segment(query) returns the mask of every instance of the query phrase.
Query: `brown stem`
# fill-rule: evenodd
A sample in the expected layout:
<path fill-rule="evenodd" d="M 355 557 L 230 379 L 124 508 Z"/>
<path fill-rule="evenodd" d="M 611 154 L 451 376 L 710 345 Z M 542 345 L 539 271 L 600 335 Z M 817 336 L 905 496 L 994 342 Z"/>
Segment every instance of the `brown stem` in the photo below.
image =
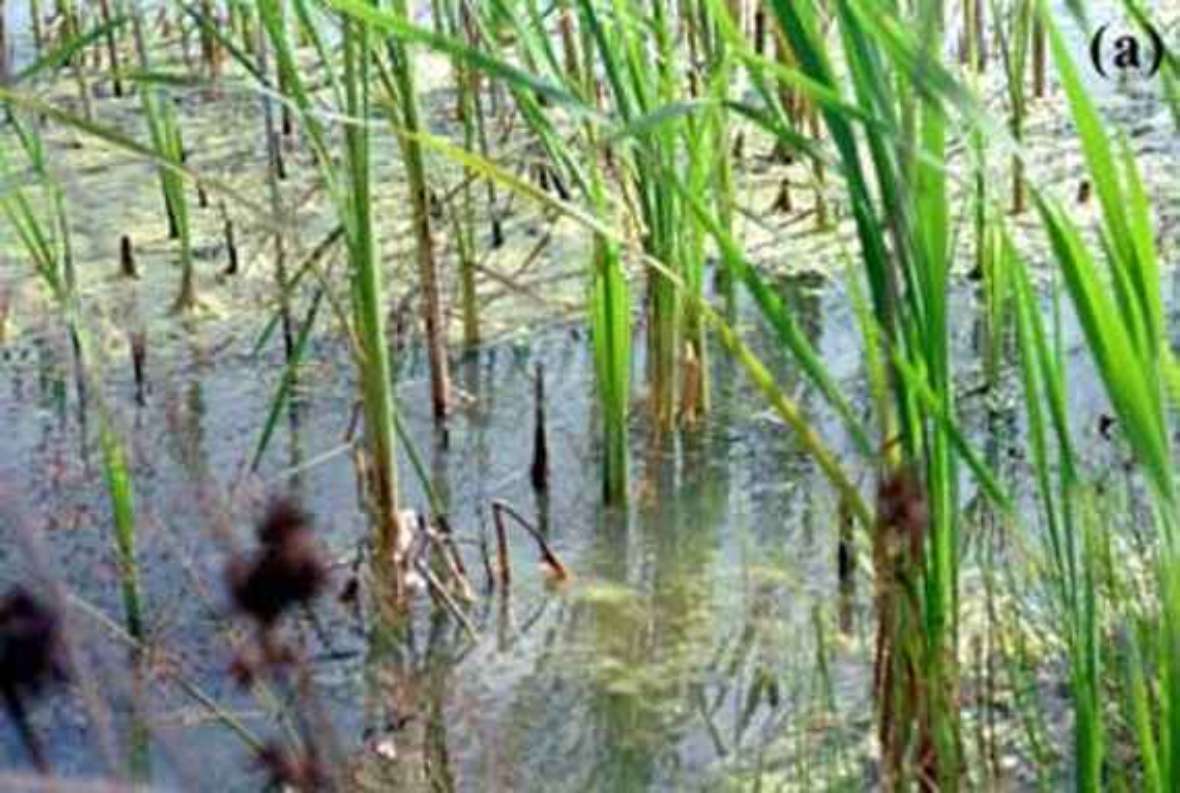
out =
<path fill-rule="evenodd" d="M 130 333 L 130 344 L 132 359 L 134 379 L 136 390 L 136 403 L 142 407 L 145 403 L 145 375 L 146 349 L 146 332 L 141 330 Z"/>
<path fill-rule="evenodd" d="M 1045 95 L 1046 81 L 1046 30 L 1041 21 L 1038 12 L 1033 28 L 1033 92 L 1035 97 L 1041 98 Z"/>
<path fill-rule="evenodd" d="M 1012 214 L 1021 214 L 1024 210 L 1025 206 L 1023 182 L 1023 163 L 1018 154 L 1013 156 L 1013 162 L 1012 179 L 1013 199 Z"/>
<path fill-rule="evenodd" d="M 125 234 L 121 236 L 120 245 L 120 271 L 122 276 L 129 278 L 137 278 L 138 274 L 133 252 L 132 243 L 130 236 Z"/>
<path fill-rule="evenodd" d="M 201 0 L 201 12 L 203 19 L 200 37 L 201 41 L 202 57 L 205 63 L 210 80 L 217 81 L 220 71 L 220 48 L 216 37 L 213 32 L 213 28 L 217 24 L 212 0 Z"/>
<path fill-rule="evenodd" d="M 490 592 L 494 590 L 495 586 L 495 575 L 492 566 L 489 552 L 488 552 L 486 532 L 486 524 L 481 513 L 480 524 L 481 522 L 481 529 L 479 547 L 481 560 L 485 576 L 485 591 Z"/>
<path fill-rule="evenodd" d="M 533 458 L 530 472 L 531 484 L 536 491 L 543 492 L 548 490 L 549 479 L 548 460 L 548 451 L 546 435 L 544 372 L 543 364 L 539 361 L 536 366 L 534 416 L 535 420 Z"/>
<path fill-rule="evenodd" d="M 476 640 L 478 635 L 473 625 L 450 594 L 426 564 L 422 560 L 418 560 L 415 564 L 416 569 L 426 582 L 436 601 L 442 603 L 447 610 L 459 621 L 472 640 Z"/>
<path fill-rule="evenodd" d="M 239 259 L 236 244 L 234 225 L 227 213 L 224 222 L 224 229 L 225 241 L 227 250 L 228 262 L 225 270 L 223 271 L 225 275 L 236 275 L 239 269 Z"/>
<path fill-rule="evenodd" d="M 754 0 L 757 4 L 754 16 L 754 45 L 756 54 L 760 56 L 765 54 L 767 37 L 767 15 L 764 0 Z"/>
<path fill-rule="evenodd" d="M 507 545 L 506 529 L 503 518 L 503 514 L 500 507 L 499 502 L 493 502 L 493 514 L 497 543 L 497 557 L 498 579 L 502 588 L 507 592 L 511 579 L 511 573 Z"/>
<path fill-rule="evenodd" d="M 557 557 L 541 532 L 513 508 L 505 502 L 498 500 L 491 502 L 498 535 L 498 540 L 501 546 L 500 551 L 505 556 L 501 561 L 501 565 L 506 564 L 506 544 L 503 519 L 503 515 L 507 515 L 529 533 L 537 544 L 540 555 L 555 577 L 560 580 L 564 580 L 570 577 L 568 569 Z"/>
<path fill-rule="evenodd" d="M 460 595 L 465 601 L 470 602 L 474 601 L 474 594 L 464 566 L 453 541 L 447 533 L 439 532 L 430 534 L 431 540 L 437 547 L 441 554 L 450 576 L 457 583 Z"/>
<path fill-rule="evenodd" d="M 787 214 L 793 211 L 793 206 L 790 189 L 790 180 L 785 176 L 780 183 L 780 189 L 772 207 L 773 211 Z"/>

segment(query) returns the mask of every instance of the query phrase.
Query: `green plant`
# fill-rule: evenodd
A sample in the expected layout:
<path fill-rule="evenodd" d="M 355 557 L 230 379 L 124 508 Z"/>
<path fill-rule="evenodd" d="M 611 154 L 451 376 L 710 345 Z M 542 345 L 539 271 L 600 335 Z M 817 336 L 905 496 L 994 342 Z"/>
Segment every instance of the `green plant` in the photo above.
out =
<path fill-rule="evenodd" d="M 399 567 L 391 563 L 398 544 L 399 520 L 398 478 L 395 458 L 396 436 L 391 364 L 385 333 L 383 277 L 375 249 L 371 191 L 369 130 L 372 47 L 367 24 L 347 18 L 343 23 L 343 72 L 332 79 L 334 94 L 346 118 L 343 149 L 344 172 L 337 171 L 329 136 L 314 108 L 297 63 L 278 0 L 264 0 L 258 4 L 259 17 L 274 50 L 278 74 L 300 118 L 320 170 L 321 179 L 336 208 L 348 253 L 353 335 L 364 413 L 370 491 L 379 571 L 386 573 L 396 603 L 404 602 L 404 586 Z M 294 5 L 302 28 L 319 52 L 326 52 L 306 4 L 298 2 Z"/>
<path fill-rule="evenodd" d="M 17 185 L 0 194 L 0 209 L 19 240 L 37 276 L 52 296 L 72 342 L 82 397 L 95 399 L 99 415 L 99 441 L 105 482 L 114 525 L 113 539 L 127 632 L 138 641 L 144 637 L 143 611 L 136 557 L 136 525 L 133 484 L 126 451 L 115 427 L 114 419 L 102 396 L 99 361 L 84 322 L 70 240 L 70 226 L 63 192 L 49 170 L 42 141 L 35 125 L 26 124 L 13 115 L 12 128 L 31 167 L 47 205 L 44 216 L 25 189 Z M 14 165 L 0 149 L 0 173 L 12 179 Z"/>
<path fill-rule="evenodd" d="M 174 305 L 175 310 L 191 310 L 197 306 L 198 300 L 196 291 L 190 222 L 184 181 L 173 168 L 159 167 L 158 172 L 169 224 L 170 236 L 179 237 L 180 246 L 181 282 Z M 161 159 L 176 167 L 183 163 L 184 155 L 179 126 L 173 106 L 156 86 L 149 83 L 141 91 L 141 101 L 154 153 Z M 150 72 L 149 43 L 138 0 L 132 0 L 130 13 L 135 46 L 140 68 L 144 72 Z"/>
<path fill-rule="evenodd" d="M 441 422 L 445 418 L 450 400 L 450 379 L 446 348 L 446 329 L 443 318 L 440 278 L 431 227 L 429 189 L 423 152 L 415 136 L 421 127 L 413 59 L 410 48 L 396 38 L 389 38 L 387 43 L 392 80 L 384 80 L 390 105 L 393 109 L 395 131 L 400 144 L 412 209 L 412 219 L 416 244 L 423 319 L 431 373 L 432 406 L 436 422 Z M 407 0 L 392 0 L 392 12 L 404 20 L 408 19 Z"/>

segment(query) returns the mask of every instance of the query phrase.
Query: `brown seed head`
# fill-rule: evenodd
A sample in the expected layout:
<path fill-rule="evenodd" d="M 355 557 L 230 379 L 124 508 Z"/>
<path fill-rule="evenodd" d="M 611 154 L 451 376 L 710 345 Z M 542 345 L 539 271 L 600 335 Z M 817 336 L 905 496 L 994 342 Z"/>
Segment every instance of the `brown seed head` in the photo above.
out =
<path fill-rule="evenodd" d="M 888 475 L 881 481 L 878 491 L 878 521 L 881 528 L 909 540 L 911 559 L 918 559 L 929 522 L 929 514 L 925 492 L 918 477 L 909 471 L 899 470 Z"/>
<path fill-rule="evenodd" d="M 65 675 L 58 615 L 35 598 L 22 587 L 14 586 L 0 600 L 0 688 L 17 695 L 35 694 L 51 681 L 64 679 Z"/>
<path fill-rule="evenodd" d="M 280 498 L 272 501 L 257 528 L 257 535 L 260 542 L 265 545 L 279 545 L 292 535 L 302 532 L 310 532 L 311 526 L 310 517 L 297 502 L 286 498 Z"/>
<path fill-rule="evenodd" d="M 328 790 L 328 779 L 320 763 L 308 753 L 292 751 L 276 743 L 269 743 L 258 752 L 257 762 L 269 776 L 271 784 L 281 788 L 288 787 L 304 793 Z"/>
<path fill-rule="evenodd" d="M 270 628 L 282 614 L 295 605 L 309 602 L 319 594 L 327 578 L 327 568 L 311 530 L 309 520 L 305 513 L 290 501 L 278 501 L 273 504 L 258 528 L 260 547 L 250 560 L 235 559 L 227 566 L 227 577 L 233 598 L 239 610 L 255 619 L 264 628 Z"/>

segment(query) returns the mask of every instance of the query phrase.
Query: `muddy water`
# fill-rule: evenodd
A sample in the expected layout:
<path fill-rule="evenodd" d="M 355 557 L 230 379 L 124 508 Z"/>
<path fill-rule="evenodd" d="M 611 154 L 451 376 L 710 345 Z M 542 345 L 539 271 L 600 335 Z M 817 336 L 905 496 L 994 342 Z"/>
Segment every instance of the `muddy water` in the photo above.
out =
<path fill-rule="evenodd" d="M 857 790 L 870 778 L 871 739 L 869 582 L 862 572 L 850 588 L 836 580 L 838 511 L 830 488 L 719 350 L 710 358 L 716 407 L 705 429 L 653 450 L 638 396 L 633 439 L 633 507 L 623 512 L 600 508 L 592 369 L 585 327 L 551 319 L 550 307 L 512 297 L 496 304 L 507 332 L 454 365 L 461 396 L 445 446 L 430 425 L 425 357 L 414 344 L 399 359 L 399 397 L 410 433 L 450 507 L 451 521 L 477 585 L 483 581 L 479 549 L 491 498 L 505 499 L 541 522 L 575 580 L 561 591 L 545 586 L 531 546 L 514 543 L 512 595 L 487 595 L 473 612 L 477 642 L 421 603 L 408 641 L 384 643 L 366 616 L 328 596 L 288 627 L 306 649 L 323 718 L 315 733 L 350 759 L 357 784 L 470 790 L 721 789 L 751 784 L 842 782 Z M 240 219 L 252 264 L 239 281 L 218 281 L 220 217 L 211 210 L 197 217 L 202 288 L 217 313 L 188 323 L 166 311 L 176 278 L 150 166 L 56 137 L 75 223 L 89 310 L 104 351 L 103 395 L 132 450 L 145 606 L 154 652 L 137 667 L 108 629 L 80 609 L 72 620 L 85 686 L 51 696 L 35 714 L 55 769 L 78 776 L 132 763 L 162 789 L 250 790 L 261 780 L 239 738 L 182 692 L 181 680 L 195 684 L 264 740 L 285 734 L 271 699 L 246 693 L 227 674 L 237 643 L 224 592 L 225 529 L 242 545 L 266 495 L 291 492 L 307 505 L 337 565 L 332 594 L 344 588 L 367 525 L 357 503 L 355 466 L 340 450 L 349 429 L 355 391 L 350 358 L 330 326 L 315 336 L 290 415 L 284 415 L 257 476 L 244 473 L 277 385 L 282 356 L 279 340 L 251 352 L 270 310 L 267 235 Z M 0 287 L 17 296 L 9 335 L 0 350 L 0 582 L 47 575 L 114 620 L 121 614 L 96 440 L 96 399 L 77 390 L 69 341 L 41 303 L 9 236 L 0 258 Z M 791 227 L 768 231 L 767 266 L 783 264 L 775 282 L 841 384 L 864 404 L 860 344 L 848 298 L 832 273 L 840 252 L 830 237 Z M 1126 122 L 1147 167 L 1165 259 L 1174 260 L 1176 207 L 1173 128 L 1158 102 L 1132 88 L 1107 95 L 1109 114 Z M 258 138 L 211 134 L 210 119 L 258 121 L 255 96 L 187 97 L 196 165 L 257 186 Z M 1011 382 L 960 401 L 965 427 L 1014 483 L 1029 480 Z M 1073 425 L 1096 471 L 1122 462 L 1097 429 L 1104 402 L 1068 311 L 1064 319 Z M 1042 146 L 1032 178 L 1067 198 L 1076 190 L 1079 163 L 1059 106 L 1036 117 L 1031 146 Z M 838 425 L 780 354 L 750 306 L 738 314 L 748 339 L 782 384 L 814 412 L 820 433 L 850 460 L 854 456 Z M 974 283 L 962 278 L 953 294 L 955 367 L 967 395 L 981 385 L 979 299 Z M 553 491 L 541 500 L 527 482 L 532 430 L 532 373 L 539 362 L 546 372 Z M 145 404 L 136 404 L 125 332 L 140 325 L 149 332 Z M 112 279 L 119 232 L 133 233 L 145 277 L 135 286 Z M 330 210 L 312 202 L 300 208 L 304 246 L 330 228 Z M 509 230 L 515 256 L 534 244 L 536 218 L 522 211 Z M 551 274 L 578 251 L 577 240 L 564 239 L 547 251 L 540 267 Z M 21 747 L 6 721 L 0 728 L 4 767 L 24 768 Z M 104 120 L 133 128 L 138 110 L 134 99 L 105 106 Z M 425 507 L 422 489 L 404 455 L 399 461 L 407 504 Z M 970 555 L 964 569 L 966 611 L 979 598 Z M 382 185 L 398 180 L 390 146 L 380 164 Z M 964 513 L 978 514 L 974 486 L 963 476 Z M 397 193 L 382 195 L 391 226 L 400 221 Z M 407 273 L 390 272 L 394 298 L 404 295 Z M 400 243 L 390 232 L 386 255 L 400 268 Z M 136 725 L 147 726 L 146 750 L 135 745 Z"/>

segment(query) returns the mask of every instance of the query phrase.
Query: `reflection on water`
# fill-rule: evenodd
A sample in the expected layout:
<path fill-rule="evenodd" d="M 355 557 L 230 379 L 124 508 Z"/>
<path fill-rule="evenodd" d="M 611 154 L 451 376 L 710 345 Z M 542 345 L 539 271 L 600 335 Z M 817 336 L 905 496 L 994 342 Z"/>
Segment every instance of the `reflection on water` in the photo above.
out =
<path fill-rule="evenodd" d="M 563 329 L 537 336 L 527 347 L 490 347 L 459 367 L 471 402 L 456 413 L 447 450 L 437 443 L 415 382 L 402 390 L 404 410 L 435 484 L 452 506 L 452 521 L 461 538 L 475 542 L 490 497 L 505 498 L 529 512 L 540 506 L 527 481 L 533 361 L 544 360 L 547 375 L 553 486 L 547 500 L 551 541 L 578 577 L 570 591 L 552 595 L 541 586 L 531 547 L 513 547 L 516 584 L 509 602 L 489 601 L 482 619 L 486 639 L 462 652 L 453 623 L 423 618 L 411 649 L 397 644 L 377 654 L 345 610 L 326 604 L 319 620 L 328 630 L 322 651 L 333 656 L 320 670 L 346 744 L 409 718 L 433 769 L 450 768 L 456 780 L 498 779 L 531 787 L 554 769 L 555 778 L 626 787 L 669 782 L 683 765 L 701 771 L 718 755 L 696 713 L 719 672 L 712 664 L 723 628 L 742 622 L 746 568 L 793 531 L 791 511 L 763 471 L 794 469 L 816 482 L 805 464 L 783 462 L 793 447 L 781 430 L 751 421 L 748 401 L 741 419 L 686 440 L 674 457 L 652 461 L 662 499 L 625 515 L 601 513 L 597 504 L 587 342 Z M 107 396 L 131 432 L 141 529 L 140 554 L 152 631 L 217 696 L 251 707 L 223 676 L 231 652 L 223 634 L 219 571 L 223 558 L 210 526 L 267 413 L 277 359 L 263 366 L 231 354 L 210 362 L 196 338 L 169 356 L 159 351 L 148 358 L 152 388 L 143 407 L 136 405 L 129 373 L 111 370 Z M 23 522 L 43 536 L 65 583 L 109 613 L 118 614 L 105 529 L 109 519 L 98 472 L 80 453 L 92 441 L 83 430 L 78 393 L 71 388 L 70 350 L 48 330 L 7 348 L 0 376 L 0 410 L 7 429 L 0 482 L 19 493 Z M 324 348 L 304 373 L 299 396 L 265 460 L 260 479 L 273 483 L 287 467 L 300 470 L 280 480 L 303 492 L 337 554 L 344 558 L 364 531 L 349 459 L 342 454 L 302 469 L 301 461 L 338 446 L 349 423 L 351 391 L 337 350 Z M 235 759 L 223 765 L 226 780 L 243 764 L 231 738 L 207 727 L 184 737 Z M 85 758 L 83 736 L 52 721 L 63 757 Z M 402 460 L 409 502 L 422 506 L 421 488 Z M 152 712 L 160 735 L 176 730 L 176 713 Z M 5 579 L 22 574 L 20 555 L 3 555 Z M 232 506 L 239 539 L 247 532 L 248 508 Z M 112 651 L 101 673 L 116 678 L 122 660 Z M 463 545 L 470 570 L 480 571 L 475 544 Z M 733 478 L 745 482 L 741 494 L 730 492 Z M 732 376 L 727 364 L 718 364 L 717 378 Z M 402 376 L 414 378 L 413 355 Z M 167 779 L 168 762 L 152 766 Z"/>
<path fill-rule="evenodd" d="M 442 789 L 679 789 L 774 774 L 858 773 L 842 751 L 868 736 L 863 599 L 869 588 L 837 576 L 841 519 L 830 490 L 721 354 L 712 357 L 719 404 L 704 430 L 652 451 L 640 416 L 635 439 L 636 504 L 624 514 L 599 508 L 589 342 L 577 328 L 554 328 L 520 343 L 490 346 L 458 363 L 458 379 L 467 393 L 444 446 L 432 428 L 419 352 L 404 355 L 400 398 L 410 432 L 447 504 L 470 572 L 482 584 L 479 542 L 490 498 L 503 498 L 532 514 L 545 509 L 550 541 L 577 578 L 564 592 L 543 585 L 532 546 L 513 545 L 514 584 L 510 598 L 493 595 L 475 608 L 482 639 L 470 647 L 455 622 L 424 607 L 407 638 L 375 637 L 353 608 L 327 599 L 295 629 L 315 660 L 316 679 L 340 745 L 358 757 L 363 779 Z M 261 493 L 286 488 L 302 494 L 345 572 L 365 531 L 349 455 L 335 454 L 350 427 L 352 390 L 344 351 L 322 342 L 301 374 L 297 395 L 255 478 L 240 478 L 272 398 L 281 351 L 260 362 L 227 348 L 214 358 L 199 333 L 147 358 L 152 391 L 138 407 L 131 372 L 110 371 L 106 395 L 131 433 L 141 533 L 139 552 L 152 634 L 192 679 L 263 735 L 276 734 L 275 722 L 224 675 L 232 654 L 219 575 L 225 553 L 217 532 L 227 527 L 242 541 Z M 0 484 L 21 494 L 22 530 L 39 532 L 63 582 L 109 614 L 119 614 L 106 530 L 109 520 L 98 471 L 79 453 L 86 444 L 67 346 L 48 328 L 5 348 L 0 378 L 0 415 L 6 429 Z M 125 656 L 92 625 L 83 631 L 98 644 L 94 675 L 118 693 L 116 708 L 135 724 L 147 719 L 153 738 L 151 770 L 159 781 L 193 781 L 183 756 L 194 748 L 217 761 L 201 769 L 199 789 L 248 788 L 247 757 L 231 733 L 206 719 L 156 670 L 150 683 L 128 684 Z M 862 394 L 849 305 L 838 288 L 798 277 L 777 287 L 851 394 Z M 74 704 L 63 696 L 43 719 L 62 767 L 102 770 Z M 540 361 L 546 371 L 552 491 L 540 499 L 528 483 L 532 430 L 532 374 Z M 762 333 L 750 339 L 837 446 L 847 446 L 838 425 Z M 969 325 L 954 334 L 962 361 L 980 360 Z M 403 458 L 403 482 L 409 504 L 425 506 L 421 486 Z M 5 580 L 23 575 L 21 555 L 4 549 L 0 562 Z M 5 741 L 9 764 L 24 762 L 10 735 Z M 396 761 L 360 748 L 396 746 Z M 1082 367 L 1074 388 L 1096 394 Z M 977 298 L 965 287 L 954 299 L 966 308 Z M 150 689 L 137 707 L 134 690 Z"/>

